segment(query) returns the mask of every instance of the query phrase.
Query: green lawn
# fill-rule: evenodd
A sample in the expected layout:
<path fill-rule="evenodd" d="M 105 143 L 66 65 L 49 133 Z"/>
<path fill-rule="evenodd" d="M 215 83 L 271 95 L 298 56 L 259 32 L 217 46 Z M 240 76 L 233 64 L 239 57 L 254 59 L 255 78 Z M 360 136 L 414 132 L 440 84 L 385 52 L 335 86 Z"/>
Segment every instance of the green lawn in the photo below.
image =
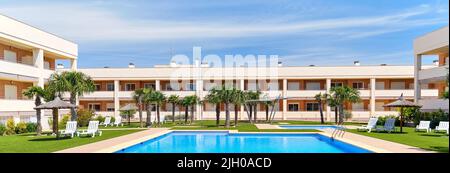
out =
<path fill-rule="evenodd" d="M 38 137 L 33 134 L 24 134 L 8 136 L 0 136 L 0 153 L 47 153 L 61 150 L 78 146 L 99 141 L 116 137 L 140 131 L 141 130 L 108 130 L 103 132 L 102 136 L 96 136 L 95 138 L 87 137 L 83 137 L 65 138 L 57 140 L 54 136 L 42 136 Z"/>
<path fill-rule="evenodd" d="M 380 132 L 374 132 L 370 133 L 364 132 L 359 132 L 356 130 L 347 130 L 350 132 L 371 137 L 377 138 L 385 140 L 412 146 L 418 147 L 423 149 L 435 151 L 449 153 L 449 136 L 444 133 L 438 133 L 430 132 L 432 133 L 420 132 L 415 132 L 413 128 L 409 127 L 403 128 L 403 133 L 396 132 L 392 133 Z"/>

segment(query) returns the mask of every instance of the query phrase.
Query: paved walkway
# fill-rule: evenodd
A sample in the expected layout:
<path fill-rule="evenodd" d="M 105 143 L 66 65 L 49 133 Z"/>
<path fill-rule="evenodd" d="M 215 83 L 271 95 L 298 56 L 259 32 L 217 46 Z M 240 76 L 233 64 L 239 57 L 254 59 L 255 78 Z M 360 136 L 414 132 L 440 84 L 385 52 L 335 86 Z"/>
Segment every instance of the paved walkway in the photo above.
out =
<path fill-rule="evenodd" d="M 67 149 L 55 152 L 58 153 L 109 153 L 117 151 L 117 150 L 131 146 L 140 142 L 148 140 L 166 133 L 170 132 L 168 128 L 152 128 L 150 129 L 122 136 L 101 141 L 72 148 Z M 107 129 L 102 129 L 105 130 Z"/>
<path fill-rule="evenodd" d="M 255 124 L 255 126 L 259 129 L 283 129 L 278 126 L 279 125 L 265 124 Z"/>

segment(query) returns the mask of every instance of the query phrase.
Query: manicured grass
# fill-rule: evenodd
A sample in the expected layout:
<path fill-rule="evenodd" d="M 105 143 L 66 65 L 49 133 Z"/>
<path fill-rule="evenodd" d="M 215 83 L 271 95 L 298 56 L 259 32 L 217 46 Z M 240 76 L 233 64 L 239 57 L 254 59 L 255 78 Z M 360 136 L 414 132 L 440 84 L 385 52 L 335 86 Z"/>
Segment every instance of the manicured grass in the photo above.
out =
<path fill-rule="evenodd" d="M 413 128 L 409 127 L 403 128 L 403 133 L 397 132 L 390 133 L 382 132 L 374 132 L 370 133 L 364 132 L 359 132 L 356 130 L 347 130 L 350 132 L 358 134 L 376 138 L 394 142 L 417 147 L 428 150 L 449 153 L 449 136 L 444 133 L 438 133 L 430 132 L 432 133 L 420 132 L 415 132 Z M 399 128 L 396 130 L 399 131 Z"/>
<path fill-rule="evenodd" d="M 80 137 L 56 139 L 56 136 L 35 136 L 35 134 L 24 134 L 8 136 L 0 136 L 0 153 L 46 153 L 53 152 L 82 145 L 99 141 L 112 138 L 129 134 L 140 131 L 141 130 L 108 130 L 103 132 L 102 136 L 96 136 L 95 138 L 87 137 Z"/>
<path fill-rule="evenodd" d="M 178 124 L 173 124 L 169 122 L 161 126 L 164 127 L 171 127 L 171 129 L 176 130 L 237 130 L 240 132 L 319 132 L 318 130 L 310 129 L 259 129 L 253 124 L 243 121 L 239 121 L 237 127 L 234 127 L 234 122 L 231 123 L 232 126 L 229 128 L 225 128 L 224 123 L 224 121 L 220 121 L 220 126 L 218 127 L 216 126 L 216 122 L 213 120 L 205 120 L 201 121 L 196 121 L 193 123 L 188 125 Z"/>
<path fill-rule="evenodd" d="M 288 120 L 290 121 L 279 121 L 273 122 L 273 124 L 278 125 L 335 125 L 335 123 L 333 122 L 326 122 L 323 124 L 320 123 L 320 121 L 292 121 Z M 361 125 L 361 123 L 353 122 L 346 122 L 343 124 L 348 125 Z"/>

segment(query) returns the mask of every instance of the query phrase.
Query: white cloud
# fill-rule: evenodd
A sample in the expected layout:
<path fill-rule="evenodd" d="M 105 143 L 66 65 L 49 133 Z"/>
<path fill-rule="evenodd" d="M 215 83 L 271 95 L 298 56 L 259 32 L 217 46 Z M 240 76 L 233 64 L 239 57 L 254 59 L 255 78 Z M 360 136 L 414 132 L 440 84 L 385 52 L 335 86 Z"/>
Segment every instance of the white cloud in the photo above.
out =
<path fill-rule="evenodd" d="M 351 38 L 359 38 L 372 36 L 382 34 L 389 32 L 398 32 L 406 29 L 407 26 L 421 21 L 413 18 L 430 12 L 432 8 L 428 6 L 423 6 L 401 13 L 382 16 L 358 17 L 317 20 L 313 21 L 297 21 L 278 23 L 263 23 L 253 24 L 225 21 L 210 21 L 200 22 L 178 21 L 174 20 L 170 21 L 166 21 L 154 19 L 145 19 L 147 20 L 127 18 L 121 16 L 115 12 L 93 6 L 69 4 L 44 4 L 40 6 L 33 5 L 27 6 L 8 6 L 0 7 L 0 12 L 19 19 L 72 40 L 81 41 L 152 41 L 178 39 L 205 38 L 232 38 L 252 36 L 260 36 L 290 34 L 307 34 L 324 32 L 345 34 L 345 29 L 360 29 L 353 32 Z M 391 26 L 386 30 L 375 30 L 370 28 L 382 27 Z M 433 23 L 447 22 L 443 20 L 438 20 Z"/>

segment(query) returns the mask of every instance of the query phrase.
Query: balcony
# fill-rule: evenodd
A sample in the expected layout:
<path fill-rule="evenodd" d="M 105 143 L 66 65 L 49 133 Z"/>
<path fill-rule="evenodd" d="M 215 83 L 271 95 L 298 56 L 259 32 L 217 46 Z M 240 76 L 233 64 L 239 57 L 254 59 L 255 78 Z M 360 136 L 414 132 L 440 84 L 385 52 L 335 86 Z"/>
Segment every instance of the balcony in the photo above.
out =
<path fill-rule="evenodd" d="M 427 83 L 439 81 L 445 81 L 448 73 L 448 67 L 450 66 L 446 65 L 448 66 L 444 66 L 427 69 L 421 70 L 419 73 L 419 80 L 423 83 Z"/>
<path fill-rule="evenodd" d="M 317 94 L 322 93 L 322 94 L 326 93 L 326 90 L 287 90 L 287 97 L 309 97 L 309 98 L 313 97 Z"/>
<path fill-rule="evenodd" d="M 378 98 L 393 98 L 391 97 L 398 98 L 402 93 L 404 97 L 414 97 L 414 90 L 405 89 L 403 90 L 375 90 L 375 96 Z M 429 97 L 437 97 L 438 95 L 438 90 L 436 89 L 422 89 L 422 96 Z"/>
<path fill-rule="evenodd" d="M 80 100 L 93 100 L 112 99 L 114 98 L 114 92 L 112 91 L 95 91 L 95 92 L 87 94 L 84 94 L 81 98 L 80 96 Z"/>
<path fill-rule="evenodd" d="M 423 106 L 421 107 L 422 111 L 435 111 L 440 109 L 448 111 L 449 109 L 449 100 L 439 99 L 422 99 L 418 101 L 419 104 Z"/>
<path fill-rule="evenodd" d="M 180 97 L 184 97 L 194 95 L 196 94 L 196 91 L 161 91 L 162 93 L 166 95 L 166 97 L 169 97 L 171 95 L 178 95 Z M 208 92 L 203 92 L 206 93 Z"/>
<path fill-rule="evenodd" d="M 119 99 L 133 99 L 132 97 L 134 92 L 135 91 L 119 91 L 118 95 Z"/>
<path fill-rule="evenodd" d="M 34 100 L 14 100 L 4 99 L 0 99 L 0 112 L 5 112 L 16 111 L 14 112 L 21 111 L 34 111 L 33 107 L 34 108 L 35 107 Z"/>

